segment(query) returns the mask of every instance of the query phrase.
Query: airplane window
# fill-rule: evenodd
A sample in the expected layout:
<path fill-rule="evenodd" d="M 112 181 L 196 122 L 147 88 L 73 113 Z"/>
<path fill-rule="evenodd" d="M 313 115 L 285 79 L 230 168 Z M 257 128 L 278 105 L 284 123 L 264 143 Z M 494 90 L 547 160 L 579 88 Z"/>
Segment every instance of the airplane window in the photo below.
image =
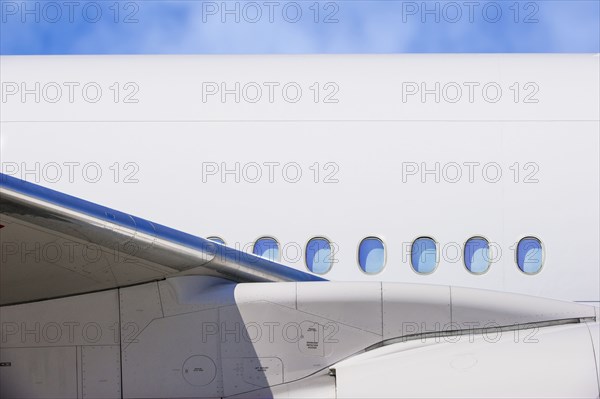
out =
<path fill-rule="evenodd" d="M 279 261 L 279 243 L 274 238 L 270 237 L 262 237 L 257 239 L 254 245 L 253 250 L 254 254 L 268 259 L 272 261 Z"/>
<path fill-rule="evenodd" d="M 517 263 L 520 270 L 527 274 L 534 274 L 540 272 L 543 262 L 543 253 L 542 244 L 540 240 L 534 237 L 525 237 L 518 242 L 516 256 L 517 260 Z"/>
<path fill-rule="evenodd" d="M 311 272 L 318 274 L 326 274 L 330 269 L 333 262 L 331 244 L 327 239 L 321 237 L 312 238 L 307 244 L 306 249 L 306 265 Z"/>
<path fill-rule="evenodd" d="M 221 238 L 217 236 L 210 236 L 212 237 L 208 237 L 207 239 L 218 243 L 222 245 L 225 245 L 225 241 Z"/>
<path fill-rule="evenodd" d="M 375 274 L 380 272 L 383 270 L 385 262 L 385 252 L 384 243 L 379 238 L 373 237 L 367 237 L 361 241 L 359 248 L 358 255 L 360 268 L 366 273 L 371 274 Z"/>
<path fill-rule="evenodd" d="M 418 237 L 413 243 L 411 249 L 411 264 L 414 270 L 419 273 L 425 274 L 433 272 L 437 266 L 437 244 L 432 238 L 426 237 Z"/>
<path fill-rule="evenodd" d="M 481 274 L 486 272 L 490 265 L 489 244 L 488 240 L 482 237 L 471 237 L 466 243 L 464 249 L 464 260 L 466 268 L 472 273 L 477 274 Z"/>

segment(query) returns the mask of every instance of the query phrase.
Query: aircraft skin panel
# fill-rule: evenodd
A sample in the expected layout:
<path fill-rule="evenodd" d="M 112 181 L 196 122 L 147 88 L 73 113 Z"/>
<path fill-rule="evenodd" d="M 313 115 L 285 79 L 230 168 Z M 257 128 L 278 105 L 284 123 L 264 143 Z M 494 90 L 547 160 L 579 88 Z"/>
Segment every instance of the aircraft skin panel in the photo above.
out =
<path fill-rule="evenodd" d="M 480 398 L 484 397 L 523 398 L 597 398 L 599 394 L 595 368 L 596 364 L 587 325 L 585 323 L 569 326 L 560 326 L 539 330 L 526 329 L 502 334 L 495 332 L 460 337 L 432 338 L 414 343 L 397 343 L 351 358 L 332 367 L 336 376 L 336 393 L 338 398 L 363 398 L 367 397 L 390 398 Z"/>
<path fill-rule="evenodd" d="M 81 376 L 81 394 L 82 398 L 108 399 L 119 398 L 122 394 L 121 378 L 122 374 L 121 369 L 121 347 L 118 345 L 100 346 L 83 346 L 80 348 Z"/>
<path fill-rule="evenodd" d="M 1 307 L 2 353 L 0 372 L 2 396 L 41 398 L 44 392 L 62 392 L 71 396 L 73 377 L 80 384 L 90 378 L 76 397 L 151 398 L 273 397 L 332 396 L 332 387 L 337 398 L 374 396 L 381 397 L 414 396 L 424 378 L 431 378 L 431 373 L 476 381 L 473 387 L 442 378 L 422 389 L 430 397 L 443 392 L 462 397 L 465 389 L 472 389 L 470 396 L 483 395 L 488 386 L 509 397 L 545 397 L 555 388 L 556 396 L 598 394 L 592 334 L 597 325 L 595 309 L 590 306 L 507 293 L 480 291 L 481 304 L 464 305 L 478 297 L 472 289 L 456 303 L 449 296 L 459 288 L 395 283 L 366 283 L 362 311 L 352 304 L 352 296 L 361 290 L 358 282 L 237 283 L 208 276 L 179 276 L 161 281 L 71 297 Z M 66 378 L 58 387 L 52 379 L 39 379 L 40 391 L 31 391 L 31 367 L 41 367 L 49 358 Z M 370 309 L 385 309 L 361 320 L 356 314 Z M 506 374 L 516 382 L 510 385 L 497 376 L 507 368 Z M 562 380 L 555 373 L 563 373 L 562 360 L 570 370 Z M 47 352 L 47 348 L 68 348 L 68 352 Z M 76 368 L 71 360 L 74 352 L 78 354 Z M 550 384 L 541 383 L 552 376 Z"/>
<path fill-rule="evenodd" d="M 0 398 L 31 398 L 120 398 L 120 372 L 119 295 L 115 289 L 101 292 L 0 308 L 1 339 L 0 361 L 11 366 L 0 367 Z"/>
<path fill-rule="evenodd" d="M 55 399 L 73 399 L 81 397 L 78 393 L 78 373 L 77 358 L 78 352 L 75 346 L 69 347 L 19 348 L 0 348 L 0 355 L 3 362 L 10 363 L 11 367 L 3 367 L 0 371 L 1 382 L 0 393 L 3 398 L 22 399 L 36 398 Z M 112 398 L 119 398 L 115 394 Z"/>
<path fill-rule="evenodd" d="M 95 291 L 146 281 L 164 278 L 165 275 L 176 273 L 175 269 L 130 256 L 110 248 L 93 245 L 88 241 L 65 234 L 1 214 L 0 223 L 5 226 L 0 231 L 0 245 L 2 245 L 2 260 L 0 270 L 0 295 L 3 304 L 16 303 Z"/>
<path fill-rule="evenodd" d="M 593 345 L 594 349 L 594 353 L 596 361 L 596 371 L 598 379 L 598 389 L 600 393 L 600 323 L 593 324 L 588 322 L 588 326 Z M 597 315 L 596 318 L 597 321 L 600 320 L 599 316 L 600 308 L 597 307 L 596 310 Z"/>
<path fill-rule="evenodd" d="M 401 336 L 418 334 L 428 331 L 438 331 L 452 326 L 450 287 L 439 285 L 405 284 L 402 290 L 396 289 L 395 285 L 390 283 L 382 283 L 383 316 L 384 320 L 383 325 L 384 329 L 383 334 L 384 340 L 393 339 Z M 397 303 L 409 303 L 412 305 L 403 307 L 393 305 Z"/>
<path fill-rule="evenodd" d="M 585 306 L 585 308 L 572 308 L 568 302 L 526 295 L 504 295 L 495 291 L 481 290 L 459 287 L 450 287 L 450 297 L 452 304 L 452 322 L 463 325 L 475 319 L 484 325 L 491 323 L 497 323 L 502 326 L 538 321 L 542 321 L 546 319 L 562 320 L 580 317 L 596 318 L 594 307 L 590 306 L 577 304 L 579 306 Z M 534 308 L 538 308 L 540 313 L 536 316 L 532 314 Z M 527 302 L 527 307 L 522 306 Z"/>
<path fill-rule="evenodd" d="M 313 398 L 318 399 L 336 399 L 335 379 L 331 378 L 328 371 L 325 371 L 304 379 L 287 384 L 280 385 L 266 389 L 261 389 L 237 395 L 231 396 L 230 399 L 262 399 L 266 398 L 301 399 Z"/>
<path fill-rule="evenodd" d="M 298 309 L 309 314 L 330 319 L 335 319 L 342 323 L 348 324 L 377 335 L 382 336 L 382 284 L 377 282 L 348 282 L 343 284 L 331 284 L 326 292 L 314 284 L 305 284 L 297 285 L 297 295 Z M 350 291 L 354 295 L 349 295 Z"/>

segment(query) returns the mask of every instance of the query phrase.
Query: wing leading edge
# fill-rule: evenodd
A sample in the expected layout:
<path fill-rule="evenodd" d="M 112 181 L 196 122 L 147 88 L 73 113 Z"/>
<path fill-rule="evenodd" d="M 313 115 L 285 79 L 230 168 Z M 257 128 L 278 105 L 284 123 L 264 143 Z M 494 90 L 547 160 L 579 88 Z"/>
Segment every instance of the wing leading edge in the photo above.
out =
<path fill-rule="evenodd" d="M 216 276 L 240 282 L 325 281 L 320 277 L 291 268 L 275 262 L 161 225 L 0 173 L 0 238 L 1 244 L 0 305 L 44 299 L 124 286 L 163 278 L 174 275 L 193 274 Z"/>

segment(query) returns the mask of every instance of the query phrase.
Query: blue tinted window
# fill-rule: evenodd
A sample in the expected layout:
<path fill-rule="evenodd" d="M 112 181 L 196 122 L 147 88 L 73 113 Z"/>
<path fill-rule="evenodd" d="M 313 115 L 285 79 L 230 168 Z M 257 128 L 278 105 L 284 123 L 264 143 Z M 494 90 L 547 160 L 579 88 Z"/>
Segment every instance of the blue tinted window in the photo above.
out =
<path fill-rule="evenodd" d="M 411 250 L 411 263 L 414 270 L 419 273 L 430 273 L 434 271 L 437 265 L 437 250 L 435 241 L 431 238 L 427 237 L 420 237 L 413 242 Z"/>
<path fill-rule="evenodd" d="M 225 245 L 225 241 L 221 238 L 216 236 L 210 236 L 212 237 L 208 237 L 207 239 L 220 244 Z"/>
<path fill-rule="evenodd" d="M 472 237 L 466 242 L 464 250 L 464 260 L 466 268 L 471 272 L 476 274 L 485 273 L 488 269 L 490 265 L 489 246 L 489 241 L 482 237 Z"/>
<path fill-rule="evenodd" d="M 519 241 L 517 248 L 517 262 L 518 266 L 524 273 L 533 274 L 539 272 L 542 266 L 543 258 L 542 244 L 540 240 L 534 237 L 525 237 Z"/>
<path fill-rule="evenodd" d="M 385 261 L 385 250 L 383 242 L 379 239 L 374 237 L 369 237 L 362 240 L 359 247 L 359 251 L 358 255 L 360 268 L 365 272 L 370 274 L 379 273 L 383 269 Z"/>
<path fill-rule="evenodd" d="M 306 263 L 309 270 L 314 273 L 319 274 L 327 273 L 331 267 L 332 263 L 332 250 L 330 242 L 324 238 L 313 238 L 307 243 L 306 250 Z"/>
<path fill-rule="evenodd" d="M 268 259 L 272 261 L 279 261 L 279 245 L 277 241 L 273 238 L 269 237 L 262 237 L 257 240 L 254 245 L 253 252 L 255 255 L 263 257 Z"/>

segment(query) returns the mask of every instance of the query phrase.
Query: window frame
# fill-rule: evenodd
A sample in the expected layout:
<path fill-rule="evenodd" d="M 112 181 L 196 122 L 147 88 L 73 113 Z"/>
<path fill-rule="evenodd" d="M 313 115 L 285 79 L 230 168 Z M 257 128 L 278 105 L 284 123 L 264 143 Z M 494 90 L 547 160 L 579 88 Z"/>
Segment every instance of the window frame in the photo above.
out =
<path fill-rule="evenodd" d="M 253 240 L 252 249 L 252 254 L 261 258 L 264 259 L 277 263 L 281 263 L 281 246 L 280 241 L 275 238 L 274 236 L 268 235 L 262 235 Z M 262 239 L 270 239 L 274 241 L 276 243 L 277 247 L 277 252 L 278 254 L 277 259 L 273 260 L 269 258 L 259 255 L 255 254 L 255 249 L 258 241 Z"/>
<path fill-rule="evenodd" d="M 335 262 L 335 254 L 334 247 L 331 240 L 327 236 L 323 235 L 317 235 L 315 236 L 311 236 L 307 241 L 304 247 L 304 263 L 307 270 L 311 273 L 318 275 L 325 275 L 329 273 L 332 269 Z M 331 261 L 329 267 L 326 271 L 322 273 L 318 273 L 311 270 L 308 265 L 308 246 L 312 240 L 316 239 L 321 239 L 326 240 L 328 244 L 330 249 L 330 257 Z"/>
<path fill-rule="evenodd" d="M 410 268 L 413 272 L 420 276 L 425 276 L 433 274 L 438 268 L 440 264 L 440 257 L 439 244 L 437 240 L 431 236 L 427 235 L 419 235 L 411 241 L 409 262 Z M 422 238 L 429 239 L 433 241 L 435 245 L 436 255 L 436 263 L 434 268 L 429 272 L 420 272 L 416 270 L 412 260 L 413 247 L 416 241 Z"/>
<path fill-rule="evenodd" d="M 527 276 L 533 276 L 539 274 L 544 268 L 546 259 L 545 246 L 542 240 L 537 237 L 533 235 L 525 235 L 520 237 L 516 244 L 514 252 L 514 256 L 515 264 L 519 272 Z M 519 265 L 518 259 L 519 251 L 519 244 L 525 239 L 533 239 L 539 242 L 540 246 L 541 256 L 541 261 L 539 269 L 535 273 L 530 273 L 523 271 Z"/>
<path fill-rule="evenodd" d="M 219 236 L 215 235 L 211 235 L 206 238 L 206 239 L 214 243 L 216 243 L 222 245 L 226 245 L 226 241 Z M 218 241 L 212 240 L 215 238 L 221 241 Z"/>
<path fill-rule="evenodd" d="M 387 265 L 387 251 L 386 244 L 382 237 L 375 235 L 370 235 L 361 239 L 358 244 L 356 254 L 356 258 L 358 267 L 361 272 L 366 275 L 371 276 L 377 275 L 383 273 Z M 383 264 L 378 272 L 371 273 L 364 271 L 360 263 L 360 249 L 363 242 L 368 239 L 375 239 L 380 241 L 383 247 Z"/>
<path fill-rule="evenodd" d="M 470 237 L 464 242 L 463 247 L 463 264 L 465 268 L 470 274 L 477 275 L 483 275 L 489 272 L 490 268 L 491 270 L 492 263 L 491 259 L 488 259 L 488 265 L 484 272 L 474 272 L 469 269 L 467 265 L 466 251 L 468 242 L 473 239 L 482 239 L 486 241 L 488 248 L 488 258 L 490 258 L 490 240 L 483 235 L 475 235 Z"/>

